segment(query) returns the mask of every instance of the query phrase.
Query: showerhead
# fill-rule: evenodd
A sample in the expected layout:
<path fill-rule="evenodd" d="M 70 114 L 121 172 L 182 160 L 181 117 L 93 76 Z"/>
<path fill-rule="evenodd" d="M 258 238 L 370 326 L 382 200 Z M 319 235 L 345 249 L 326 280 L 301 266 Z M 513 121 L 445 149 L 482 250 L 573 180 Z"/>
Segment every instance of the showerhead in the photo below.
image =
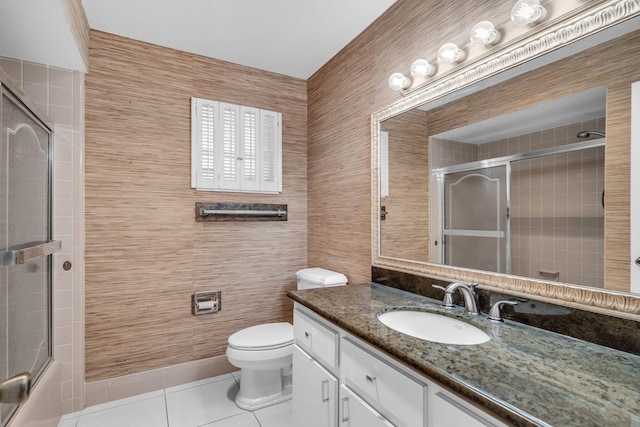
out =
<path fill-rule="evenodd" d="M 605 133 L 597 131 L 581 131 L 576 135 L 578 139 L 579 138 L 587 138 L 593 135 L 599 136 L 604 138 L 605 137 Z"/>

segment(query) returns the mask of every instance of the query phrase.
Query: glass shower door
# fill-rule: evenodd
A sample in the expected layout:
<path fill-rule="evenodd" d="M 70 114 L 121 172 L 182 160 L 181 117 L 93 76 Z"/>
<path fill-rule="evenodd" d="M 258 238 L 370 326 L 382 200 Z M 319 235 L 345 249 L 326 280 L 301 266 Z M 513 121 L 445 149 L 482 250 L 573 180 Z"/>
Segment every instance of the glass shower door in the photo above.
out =
<path fill-rule="evenodd" d="M 51 242 L 51 136 L 49 130 L 24 108 L 19 101 L 3 88 L 0 109 L 0 121 L 2 134 L 0 149 L 0 319 L 0 382 L 23 372 L 29 372 L 34 379 L 41 373 L 51 357 L 51 256 L 47 255 L 59 248 L 59 242 Z M 5 425 L 18 405 L 2 403 L 0 409 L 1 425 Z"/>
<path fill-rule="evenodd" d="M 508 164 L 480 169 L 448 173 L 444 176 L 443 201 L 443 262 L 448 265 L 505 273 L 510 273 L 508 206 Z"/>

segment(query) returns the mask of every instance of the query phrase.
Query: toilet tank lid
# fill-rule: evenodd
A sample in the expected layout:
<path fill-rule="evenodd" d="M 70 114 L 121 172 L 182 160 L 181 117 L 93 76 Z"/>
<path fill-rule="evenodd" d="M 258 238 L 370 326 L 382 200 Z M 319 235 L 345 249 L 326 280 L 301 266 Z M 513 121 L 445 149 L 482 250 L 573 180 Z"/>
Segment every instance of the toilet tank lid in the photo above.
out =
<path fill-rule="evenodd" d="M 347 284 L 347 279 L 345 275 L 340 273 L 322 268 L 316 267 L 314 268 L 308 268 L 299 270 L 296 274 L 297 278 L 323 286 L 332 286 L 344 284 Z"/>

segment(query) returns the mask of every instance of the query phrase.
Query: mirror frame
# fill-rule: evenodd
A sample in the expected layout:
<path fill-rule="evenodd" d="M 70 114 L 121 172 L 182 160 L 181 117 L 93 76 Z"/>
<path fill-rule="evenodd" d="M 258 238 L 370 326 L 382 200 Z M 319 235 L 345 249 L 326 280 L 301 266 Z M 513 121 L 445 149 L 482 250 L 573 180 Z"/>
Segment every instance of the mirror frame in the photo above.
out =
<path fill-rule="evenodd" d="M 379 138 L 381 122 L 429 102 L 436 106 L 444 104 L 446 97 L 463 97 L 473 92 L 464 89 L 475 83 L 484 82 L 479 88 L 487 87 L 492 79 L 508 79 L 514 67 L 528 63 L 533 63 L 545 54 L 552 57 L 556 51 L 588 36 L 609 28 L 640 15 L 640 0 L 610 0 L 536 32 L 466 66 L 460 67 L 409 92 L 403 92 L 404 98 L 371 116 L 372 228 L 372 266 L 385 268 L 452 281 L 479 283 L 481 288 L 539 300 L 640 321 L 640 295 L 559 282 L 553 282 L 510 275 L 383 256 L 380 248 L 381 224 L 380 220 L 379 161 Z"/>

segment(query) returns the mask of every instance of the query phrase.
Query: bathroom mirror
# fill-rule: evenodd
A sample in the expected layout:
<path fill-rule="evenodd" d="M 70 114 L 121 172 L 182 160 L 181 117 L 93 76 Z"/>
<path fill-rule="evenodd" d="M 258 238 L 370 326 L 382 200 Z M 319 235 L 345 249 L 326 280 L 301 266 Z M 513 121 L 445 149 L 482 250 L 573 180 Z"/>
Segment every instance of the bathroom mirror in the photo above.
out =
<path fill-rule="evenodd" d="M 613 236 L 628 234 L 628 220 L 612 209 L 629 200 L 620 194 L 630 191 L 615 178 L 616 158 L 628 151 L 629 114 L 619 108 L 634 76 L 618 75 L 616 69 L 593 71 L 596 63 L 605 67 L 617 59 L 619 68 L 632 68 L 638 57 L 637 47 L 630 52 L 630 41 L 637 46 L 639 22 L 638 11 L 621 8 L 622 2 L 609 2 L 605 7 L 574 17 L 571 23 L 560 23 L 490 56 L 407 93 L 404 99 L 372 116 L 373 265 L 471 282 L 575 306 L 587 306 L 592 310 L 632 316 L 640 316 L 640 297 L 629 292 L 629 241 L 617 246 Z M 529 233 L 534 228 L 546 235 L 558 228 L 564 240 Z M 461 183 L 475 180 L 477 186 L 447 194 Z M 576 187 L 584 187 L 590 201 L 577 201 Z M 565 169 L 560 176 L 538 173 L 559 168 L 561 163 Z M 564 39 L 549 47 L 548 40 L 562 33 Z M 578 132 L 597 131 L 588 138 L 578 138 Z M 526 140 L 525 147 L 509 148 L 518 140 Z M 603 208 L 605 185 L 610 205 Z M 578 157 L 581 164 L 593 169 L 575 169 Z M 474 216 L 481 218 L 481 224 L 469 224 Z M 489 195 L 477 197 L 480 189 L 489 190 Z M 463 257 L 454 246 L 471 252 Z M 580 213 L 571 210 L 570 205 L 581 205 Z M 589 256 L 578 261 L 576 255 L 589 252 Z M 558 253 L 563 255 L 562 268 L 558 268 Z M 489 247 L 477 243 L 482 240 L 492 241 Z M 549 193 L 561 183 L 562 191 Z M 496 210 L 504 215 L 503 220 L 495 217 Z M 488 260 L 480 260 L 478 254 L 489 255 Z M 533 261 L 532 247 L 540 260 Z M 535 217 L 523 207 L 538 212 Z"/>

